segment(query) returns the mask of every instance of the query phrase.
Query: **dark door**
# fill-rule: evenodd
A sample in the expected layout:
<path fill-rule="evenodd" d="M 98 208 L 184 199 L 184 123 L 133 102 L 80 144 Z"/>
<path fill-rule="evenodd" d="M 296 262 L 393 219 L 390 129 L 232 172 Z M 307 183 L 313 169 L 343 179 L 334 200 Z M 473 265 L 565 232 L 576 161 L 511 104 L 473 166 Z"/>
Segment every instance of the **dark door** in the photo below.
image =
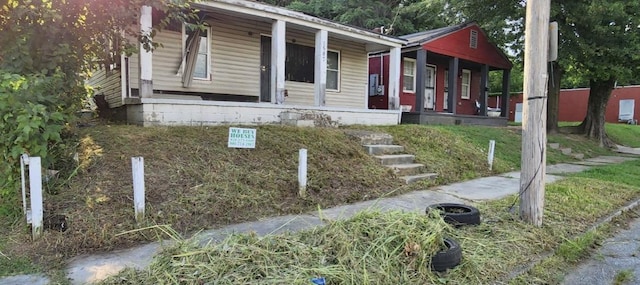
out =
<path fill-rule="evenodd" d="M 271 37 L 261 36 L 261 63 L 260 90 L 260 102 L 271 102 Z"/>

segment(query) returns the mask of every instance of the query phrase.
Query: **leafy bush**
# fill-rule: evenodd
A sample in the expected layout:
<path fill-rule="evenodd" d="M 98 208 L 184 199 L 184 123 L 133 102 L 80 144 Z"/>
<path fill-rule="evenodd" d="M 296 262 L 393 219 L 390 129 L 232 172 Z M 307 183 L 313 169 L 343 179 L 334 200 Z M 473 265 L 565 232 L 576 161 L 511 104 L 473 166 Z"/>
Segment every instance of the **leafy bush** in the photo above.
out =
<path fill-rule="evenodd" d="M 64 90 L 65 83 L 64 76 L 60 73 L 54 73 L 51 77 L 40 74 L 24 76 L 0 70 L 0 132 L 4 135 L 0 136 L 0 156 L 4 162 L 4 166 L 0 170 L 0 197 L 3 201 L 0 207 L 0 215 L 8 215 L 16 212 L 17 191 L 20 187 L 20 156 L 24 153 L 42 158 L 43 166 L 51 164 L 53 159 L 47 154 L 50 144 L 61 140 L 60 135 L 64 127 L 66 116 L 63 111 L 62 105 L 58 101 L 60 97 L 53 94 L 57 90 Z"/>

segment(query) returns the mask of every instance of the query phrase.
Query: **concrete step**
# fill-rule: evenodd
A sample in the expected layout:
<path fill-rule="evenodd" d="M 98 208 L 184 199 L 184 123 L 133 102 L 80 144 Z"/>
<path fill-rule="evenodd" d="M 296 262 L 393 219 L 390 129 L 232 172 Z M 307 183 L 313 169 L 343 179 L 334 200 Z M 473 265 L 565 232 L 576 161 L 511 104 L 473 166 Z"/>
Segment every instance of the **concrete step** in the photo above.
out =
<path fill-rule="evenodd" d="M 572 152 L 571 148 L 563 148 L 559 150 L 565 155 L 570 155 Z"/>
<path fill-rule="evenodd" d="M 369 131 L 359 130 L 346 130 L 345 133 L 347 135 L 354 138 L 363 145 L 391 145 L 393 142 L 393 138 L 391 135 L 384 133 L 378 133 Z"/>
<path fill-rule="evenodd" d="M 403 146 L 395 145 L 364 145 L 365 150 L 371 155 L 396 154 L 404 151 L 404 147 Z"/>
<path fill-rule="evenodd" d="M 413 163 L 415 157 L 414 155 L 404 154 L 390 154 L 388 155 L 382 155 L 374 156 L 381 164 L 385 165 L 404 164 L 408 164 Z"/>
<path fill-rule="evenodd" d="M 553 149 L 558 149 L 560 148 L 560 144 L 558 143 L 548 143 L 548 146 Z"/>
<path fill-rule="evenodd" d="M 404 180 L 406 184 L 411 184 L 419 181 L 426 180 L 432 180 L 437 178 L 439 174 L 435 173 L 424 173 L 422 174 L 412 175 L 400 177 Z"/>
<path fill-rule="evenodd" d="M 410 164 L 404 164 L 388 165 L 388 167 L 392 168 L 397 175 L 400 176 L 407 176 L 416 175 L 422 173 L 424 169 L 424 165 L 422 164 L 417 164 L 414 163 Z"/>
<path fill-rule="evenodd" d="M 580 153 L 573 153 L 572 156 L 577 159 L 584 159 L 584 154 Z"/>

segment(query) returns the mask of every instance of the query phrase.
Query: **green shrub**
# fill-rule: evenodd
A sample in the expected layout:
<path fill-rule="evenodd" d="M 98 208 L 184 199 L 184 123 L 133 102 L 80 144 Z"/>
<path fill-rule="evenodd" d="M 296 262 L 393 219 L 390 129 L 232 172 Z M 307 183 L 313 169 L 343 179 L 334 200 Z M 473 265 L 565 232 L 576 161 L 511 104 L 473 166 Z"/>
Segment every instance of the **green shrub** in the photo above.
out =
<path fill-rule="evenodd" d="M 0 170 L 0 197 L 3 201 L 0 205 L 0 215 L 8 215 L 15 214 L 17 209 L 18 193 L 20 186 L 20 156 L 24 153 L 42 158 L 42 162 L 44 167 L 52 163 L 52 158 L 47 154 L 50 145 L 61 140 L 60 135 L 64 127 L 66 116 L 58 95 L 54 93 L 58 90 L 64 90 L 65 83 L 64 76 L 60 73 L 55 73 L 51 76 L 46 76 L 41 74 L 24 76 L 7 72 L 0 70 L 0 131 L 2 135 L 0 139 L 0 155 L 4 165 Z"/>

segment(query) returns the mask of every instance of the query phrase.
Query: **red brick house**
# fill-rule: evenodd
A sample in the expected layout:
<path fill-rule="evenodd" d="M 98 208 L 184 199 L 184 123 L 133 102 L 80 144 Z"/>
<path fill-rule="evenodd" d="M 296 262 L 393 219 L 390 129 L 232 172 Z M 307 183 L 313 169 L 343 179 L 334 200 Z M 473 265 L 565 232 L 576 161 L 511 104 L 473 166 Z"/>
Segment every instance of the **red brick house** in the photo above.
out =
<path fill-rule="evenodd" d="M 503 51 L 489 41 L 486 35 L 476 23 L 471 22 L 458 25 L 401 36 L 409 42 L 401 50 L 400 104 L 403 110 L 402 122 L 409 123 L 436 124 L 474 124 L 505 125 L 508 112 L 508 104 L 509 76 L 512 64 Z M 370 109 L 387 109 L 389 105 L 388 86 L 388 67 L 389 55 L 385 53 L 369 55 L 369 96 L 368 105 Z M 499 109 L 489 109 L 487 103 L 487 83 L 488 73 L 495 70 L 502 71 L 503 79 L 502 93 L 503 103 Z"/>

